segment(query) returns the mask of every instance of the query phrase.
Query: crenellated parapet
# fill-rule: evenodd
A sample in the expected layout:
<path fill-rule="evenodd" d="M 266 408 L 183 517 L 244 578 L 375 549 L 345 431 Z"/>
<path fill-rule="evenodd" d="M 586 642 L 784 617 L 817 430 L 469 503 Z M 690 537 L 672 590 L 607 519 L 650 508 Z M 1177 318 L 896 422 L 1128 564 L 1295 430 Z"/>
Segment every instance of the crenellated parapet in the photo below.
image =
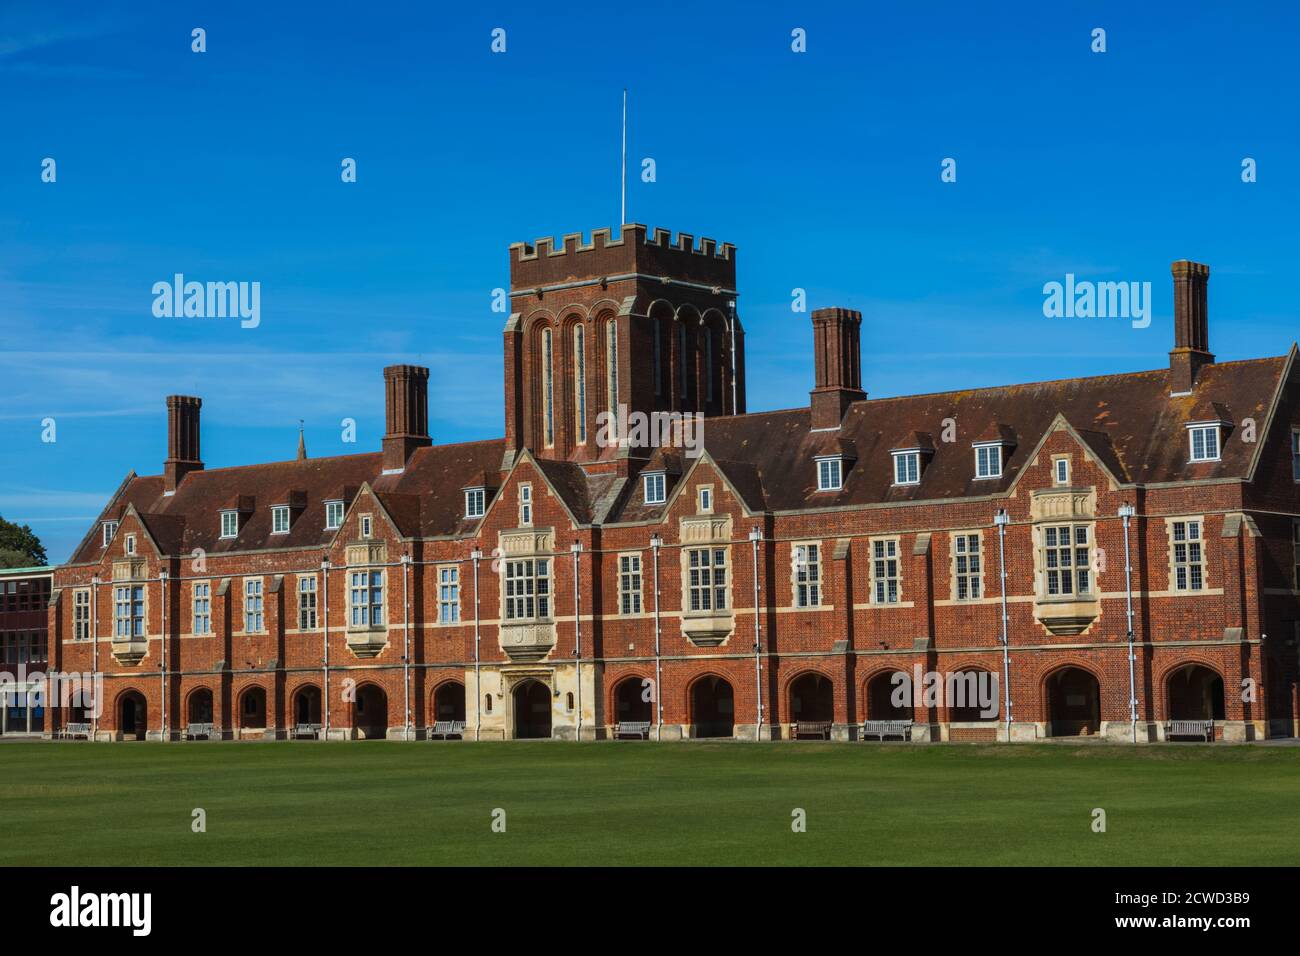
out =
<path fill-rule="evenodd" d="M 625 281 L 635 276 L 672 279 L 730 292 L 735 290 L 735 246 L 705 237 L 698 240 L 690 234 L 662 229 L 649 230 L 642 224 L 627 224 L 615 235 L 612 229 L 594 229 L 588 242 L 581 233 L 566 234 L 560 241 L 546 236 L 531 243 L 515 243 L 510 246 L 512 291 L 524 290 L 564 283 L 596 280 Z"/>

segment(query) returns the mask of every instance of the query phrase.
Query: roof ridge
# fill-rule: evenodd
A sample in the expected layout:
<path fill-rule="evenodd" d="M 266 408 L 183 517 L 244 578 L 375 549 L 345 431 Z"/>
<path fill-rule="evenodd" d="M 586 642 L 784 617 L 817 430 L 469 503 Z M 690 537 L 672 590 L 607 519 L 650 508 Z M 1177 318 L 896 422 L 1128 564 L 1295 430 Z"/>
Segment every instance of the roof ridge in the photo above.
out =
<path fill-rule="evenodd" d="M 1002 385 L 952 389 L 940 391 L 865 399 L 853 402 L 853 405 L 905 400 L 919 398 L 931 398 L 942 395 L 951 395 L 968 392 L 977 393 L 1068 383 L 1080 383 L 1103 379 L 1132 378 L 1151 375 L 1163 375 L 1168 373 L 1167 367 L 1127 372 L 1117 372 L 1088 376 L 1079 376 L 1026 382 L 1010 383 Z M 1242 359 L 1212 363 L 1208 368 L 1283 360 L 1287 356 L 1267 356 L 1251 359 Z"/>

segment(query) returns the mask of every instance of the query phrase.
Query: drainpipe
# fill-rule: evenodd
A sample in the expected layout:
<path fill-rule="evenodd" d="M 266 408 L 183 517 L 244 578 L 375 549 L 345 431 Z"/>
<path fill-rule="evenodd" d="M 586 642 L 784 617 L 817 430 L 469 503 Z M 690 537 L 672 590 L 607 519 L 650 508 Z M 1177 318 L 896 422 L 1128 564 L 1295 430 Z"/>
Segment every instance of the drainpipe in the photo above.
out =
<path fill-rule="evenodd" d="M 97 623 L 98 589 L 100 580 L 97 575 L 92 577 L 91 627 L 92 649 L 92 688 L 96 678 L 99 674 L 98 663 L 98 646 L 99 640 Z M 97 739 L 98 725 L 98 716 L 102 708 L 103 703 L 97 692 L 93 701 L 92 718 L 92 739 Z M 101 677 L 98 682 L 100 691 L 103 687 L 103 682 Z"/>
<path fill-rule="evenodd" d="M 159 571 L 161 610 L 161 671 L 160 678 L 162 697 L 161 711 L 163 738 L 164 742 L 169 741 L 167 711 L 167 665 L 166 661 L 167 627 L 166 615 L 167 605 L 167 575 L 165 571 Z"/>
<path fill-rule="evenodd" d="M 481 714 L 482 696 L 480 678 L 480 622 L 479 599 L 479 565 L 483 555 L 481 550 L 477 548 L 470 553 L 473 564 L 474 598 L 474 662 L 475 684 L 475 741 L 481 740 Z"/>
<path fill-rule="evenodd" d="M 1009 515 L 1004 508 L 995 512 L 994 521 L 999 533 L 999 551 L 1001 598 L 1002 636 L 1004 680 L 1004 707 L 1006 723 L 1006 740 L 1010 744 L 1012 719 L 1009 671 L 1009 646 L 1006 583 L 1007 578 L 1005 564 L 1005 530 L 1009 522 Z"/>
<path fill-rule="evenodd" d="M 1137 744 L 1137 705 L 1135 679 L 1134 612 L 1132 598 L 1130 550 L 1129 532 L 1130 520 L 1136 513 L 1133 504 L 1123 503 L 1118 512 L 1123 522 L 1125 554 L 1126 597 L 1127 603 L 1127 628 L 1130 692 L 1129 697 L 1132 743 Z"/>
<path fill-rule="evenodd" d="M 749 539 L 752 546 L 753 568 L 754 636 L 757 718 L 755 741 L 760 740 L 763 720 L 762 676 L 761 667 L 761 640 L 759 614 L 758 551 L 758 544 L 761 539 L 761 531 L 756 527 L 749 532 Z"/>
<path fill-rule="evenodd" d="M 580 742 L 581 738 L 582 716 L 581 632 L 580 621 L 580 598 L 579 585 L 580 565 L 579 558 L 583 548 L 582 543 L 574 542 L 571 547 L 573 558 L 574 588 L 575 636 L 575 648 L 574 652 L 577 689 L 577 722 L 575 739 Z"/>
<path fill-rule="evenodd" d="M 656 739 L 662 741 L 662 712 L 660 626 L 659 573 L 659 550 L 662 542 L 657 534 L 652 534 L 650 541 L 653 558 L 654 618 L 655 646 L 655 679 L 654 694 L 656 713 L 657 734 Z"/>
<path fill-rule="evenodd" d="M 404 740 L 412 740 L 412 722 L 410 696 L 410 641 L 409 637 L 410 615 L 408 576 L 411 560 L 410 553 L 403 553 L 401 557 L 403 572 L 404 635 L 405 645 L 403 665 L 405 708 Z"/>
<path fill-rule="evenodd" d="M 323 598 L 323 635 L 324 645 L 323 668 L 323 691 L 322 696 L 324 725 L 323 739 L 328 740 L 330 728 L 329 661 L 329 604 L 328 589 L 330 563 L 327 558 L 322 560 Z"/>

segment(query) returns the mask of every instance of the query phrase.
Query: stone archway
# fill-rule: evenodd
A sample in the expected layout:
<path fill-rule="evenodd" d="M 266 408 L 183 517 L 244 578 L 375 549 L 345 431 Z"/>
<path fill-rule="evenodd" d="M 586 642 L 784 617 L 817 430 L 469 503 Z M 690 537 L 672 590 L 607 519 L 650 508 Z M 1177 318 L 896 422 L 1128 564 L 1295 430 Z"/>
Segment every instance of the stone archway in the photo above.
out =
<path fill-rule="evenodd" d="M 832 722 L 834 718 L 834 699 L 833 682 L 827 677 L 817 672 L 807 672 L 791 682 L 788 689 L 788 701 L 790 720 L 801 722 Z"/>
<path fill-rule="evenodd" d="M 552 735 L 552 718 L 551 693 L 548 687 L 540 681 L 530 678 L 519 682 L 512 690 L 514 717 L 514 739 L 549 739 Z"/>
<path fill-rule="evenodd" d="M 914 709 L 911 699 L 916 689 L 912 687 L 911 675 L 905 675 L 909 679 L 900 685 L 893 680 L 897 670 L 879 672 L 866 683 L 866 717 L 870 720 L 913 720 Z M 904 701 L 902 705 L 896 704 L 896 697 L 900 693 Z"/>
<path fill-rule="evenodd" d="M 1053 737 L 1097 735 L 1100 731 L 1100 688 L 1098 679 L 1090 672 L 1079 667 L 1067 666 L 1052 673 L 1045 681 L 1045 687 L 1048 735 Z"/>
<path fill-rule="evenodd" d="M 694 727 L 693 736 L 697 738 L 728 738 L 734 736 L 734 694 L 731 684 L 723 678 L 709 675 L 699 678 L 691 687 L 691 716 Z"/>
<path fill-rule="evenodd" d="M 995 723 L 999 720 L 1000 702 L 997 697 L 998 678 L 990 671 L 973 668 L 967 668 L 947 675 L 944 684 L 944 692 L 950 723 Z"/>
<path fill-rule="evenodd" d="M 203 723 L 210 724 L 214 722 L 213 714 L 214 710 L 212 690 L 206 688 L 200 688 L 190 694 L 187 704 L 186 717 L 187 723 L 196 724 Z"/>
<path fill-rule="evenodd" d="M 352 707 L 354 738 L 359 739 L 386 739 L 388 726 L 388 706 L 387 697 L 383 689 L 374 684 L 366 684 L 356 688 L 356 697 Z"/>
<path fill-rule="evenodd" d="M 321 695 L 318 687 L 314 685 L 306 685 L 295 691 L 293 698 L 293 722 L 300 725 L 311 724 L 322 724 L 322 716 Z"/>
<path fill-rule="evenodd" d="M 462 723 L 466 721 L 466 692 L 464 684 L 458 681 L 447 681 L 440 685 L 435 692 L 433 702 L 433 722 L 457 721 Z"/>
<path fill-rule="evenodd" d="M 147 704 L 143 695 L 137 691 L 132 690 L 123 693 L 118 702 L 118 726 L 119 738 L 123 740 L 145 740 L 147 731 Z"/>
<path fill-rule="evenodd" d="M 1223 720 L 1225 715 L 1224 681 L 1220 675 L 1208 667 L 1198 664 L 1189 664 L 1178 668 L 1169 674 L 1166 680 L 1168 707 L 1168 720 Z"/>
<path fill-rule="evenodd" d="M 622 679 L 614 688 L 614 723 L 641 722 L 653 722 L 653 705 L 644 692 L 646 685 L 643 677 L 629 676 Z"/>
<path fill-rule="evenodd" d="M 240 729 L 264 729 L 267 723 L 266 716 L 266 691 L 260 687 L 248 687 L 240 697 L 238 709 Z"/>

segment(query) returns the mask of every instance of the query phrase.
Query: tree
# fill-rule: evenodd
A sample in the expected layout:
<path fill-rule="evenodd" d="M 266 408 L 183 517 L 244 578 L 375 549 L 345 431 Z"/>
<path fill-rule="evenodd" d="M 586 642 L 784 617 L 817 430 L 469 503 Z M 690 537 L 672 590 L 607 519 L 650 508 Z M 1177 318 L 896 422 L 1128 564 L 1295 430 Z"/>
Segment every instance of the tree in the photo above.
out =
<path fill-rule="evenodd" d="M 31 566 L 43 566 L 47 564 L 47 557 L 45 549 L 38 538 L 27 525 L 17 525 L 0 517 L 0 567 L 9 568 Z"/>

